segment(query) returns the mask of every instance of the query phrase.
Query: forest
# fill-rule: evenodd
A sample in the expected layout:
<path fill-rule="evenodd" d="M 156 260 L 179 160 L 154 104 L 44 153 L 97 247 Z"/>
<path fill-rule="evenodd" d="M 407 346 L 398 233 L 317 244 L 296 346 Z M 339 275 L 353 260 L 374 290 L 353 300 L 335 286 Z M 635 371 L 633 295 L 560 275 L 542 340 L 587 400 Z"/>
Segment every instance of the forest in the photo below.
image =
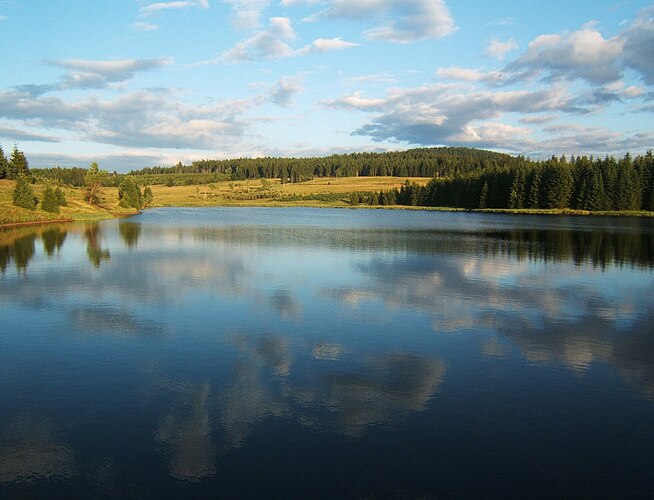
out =
<path fill-rule="evenodd" d="M 525 161 L 514 167 L 493 168 L 447 178 L 434 178 L 424 187 L 408 183 L 398 190 L 370 194 L 368 204 L 390 204 L 478 209 L 568 209 L 590 211 L 654 211 L 654 156 L 649 150 L 645 155 L 633 158 L 628 153 L 620 160 L 610 157 L 593 159 L 585 156 L 570 159 L 553 157 L 547 161 L 537 162 Z"/>
<path fill-rule="evenodd" d="M 119 187 L 128 175 L 140 185 L 204 185 L 216 182 L 250 179 L 278 179 L 282 183 L 298 183 L 320 178 L 382 176 L 432 178 L 425 187 L 408 181 L 401 188 L 377 192 L 353 192 L 342 198 L 350 204 L 446 207 L 469 209 L 565 209 L 589 211 L 654 211 L 654 158 L 650 149 L 646 154 L 633 157 L 628 153 L 621 158 L 584 156 L 566 158 L 553 156 L 546 160 L 535 161 L 528 158 L 475 149 L 442 147 L 413 149 L 399 152 L 371 153 L 357 153 L 308 158 L 247 158 L 227 160 L 200 160 L 188 165 L 179 164 L 171 167 L 153 167 L 132 171 L 128 174 L 107 173 L 102 180 L 104 185 Z M 53 182 L 59 185 L 84 186 L 87 168 L 31 169 L 32 178 Z M 27 159 L 15 147 L 11 159 L 6 159 L 0 148 L 0 178 L 14 178 L 19 170 L 26 170 Z"/>

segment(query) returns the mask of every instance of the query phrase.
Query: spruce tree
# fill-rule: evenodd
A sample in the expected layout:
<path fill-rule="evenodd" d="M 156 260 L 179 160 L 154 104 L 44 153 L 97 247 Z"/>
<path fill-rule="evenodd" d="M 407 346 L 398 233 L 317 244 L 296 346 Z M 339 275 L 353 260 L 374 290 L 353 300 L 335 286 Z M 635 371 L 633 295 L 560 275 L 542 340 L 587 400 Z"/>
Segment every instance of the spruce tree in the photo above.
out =
<path fill-rule="evenodd" d="M 29 172 L 29 167 L 28 162 L 25 156 L 22 151 L 18 150 L 17 146 L 15 145 L 12 151 L 12 153 L 7 170 L 6 179 L 17 179 L 22 175 L 27 175 Z"/>
<path fill-rule="evenodd" d="M 538 168 L 534 173 L 532 177 L 529 195 L 529 208 L 535 209 L 540 208 L 540 200 L 541 178 L 541 172 Z"/>
<path fill-rule="evenodd" d="M 57 198 L 54 190 L 50 184 L 45 187 L 43 198 L 41 205 L 41 209 L 48 212 L 53 213 L 59 213 L 59 206 L 57 202 Z"/>
<path fill-rule="evenodd" d="M 8 163 L 7 159 L 1 146 L 0 147 L 0 179 L 3 179 L 7 177 Z"/>
<path fill-rule="evenodd" d="M 18 177 L 17 179 L 15 188 L 13 192 L 13 203 L 14 205 L 28 209 L 34 210 L 38 201 L 34 194 L 34 192 L 30 183 L 28 176 L 23 174 Z"/>
<path fill-rule="evenodd" d="M 60 206 L 67 206 L 67 201 L 65 197 L 65 195 L 61 187 L 58 186 L 55 190 L 55 196 L 57 201 L 57 205 Z"/>
<path fill-rule="evenodd" d="M 508 203 L 509 208 L 516 209 L 524 208 L 525 198 L 526 180 L 524 170 L 518 169 L 515 174 L 515 175 L 510 192 Z"/>

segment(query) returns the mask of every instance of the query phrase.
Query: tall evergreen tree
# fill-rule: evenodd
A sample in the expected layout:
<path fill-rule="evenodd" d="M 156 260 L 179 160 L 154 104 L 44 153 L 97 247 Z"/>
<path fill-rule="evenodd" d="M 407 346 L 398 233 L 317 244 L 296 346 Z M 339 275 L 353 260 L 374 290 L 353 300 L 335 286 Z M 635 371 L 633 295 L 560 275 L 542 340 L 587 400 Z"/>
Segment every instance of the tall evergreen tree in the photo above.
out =
<path fill-rule="evenodd" d="M 510 191 L 508 203 L 508 207 L 514 209 L 519 209 L 524 207 L 525 201 L 526 178 L 524 170 L 520 167 L 516 172 L 514 178 Z"/>
<path fill-rule="evenodd" d="M 573 189 L 573 180 L 572 173 L 568 165 L 557 160 L 556 162 L 551 162 L 545 171 L 545 207 L 550 208 L 558 208 L 560 209 L 569 207 L 570 200 Z"/>
<path fill-rule="evenodd" d="M 17 178 L 15 188 L 13 192 L 13 204 L 17 206 L 32 210 L 34 210 L 38 201 L 35 196 L 28 176 L 23 174 Z"/>
<path fill-rule="evenodd" d="M 23 175 L 27 175 L 29 172 L 29 167 L 28 162 L 23 152 L 19 150 L 15 144 L 14 146 L 7 170 L 6 178 L 11 179 L 18 179 L 19 176 Z"/>
<path fill-rule="evenodd" d="M 0 147 L 0 179 L 3 179 L 7 177 L 8 163 L 8 161 L 1 146 Z"/>
<path fill-rule="evenodd" d="M 540 200 L 541 178 L 541 173 L 540 169 L 537 169 L 532 176 L 529 194 L 529 208 L 535 209 L 540 208 Z"/>

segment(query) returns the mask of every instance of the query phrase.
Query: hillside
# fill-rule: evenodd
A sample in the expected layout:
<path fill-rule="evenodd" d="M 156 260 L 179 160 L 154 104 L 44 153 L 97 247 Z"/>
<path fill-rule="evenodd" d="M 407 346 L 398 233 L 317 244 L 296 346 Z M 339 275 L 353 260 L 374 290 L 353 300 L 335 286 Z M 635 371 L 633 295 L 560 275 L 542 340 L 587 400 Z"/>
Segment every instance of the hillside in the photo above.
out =
<path fill-rule="evenodd" d="M 106 188 L 100 206 L 94 206 L 87 203 L 83 200 L 83 192 L 79 189 L 67 187 L 62 188 L 68 205 L 60 207 L 59 213 L 52 213 L 44 211 L 39 206 L 34 211 L 15 206 L 13 202 L 12 193 L 15 185 L 15 181 L 0 180 L 0 225 L 58 221 L 59 220 L 96 220 L 110 218 L 127 211 L 117 206 L 117 191 L 113 188 Z M 37 198 L 42 199 L 44 186 L 36 183 L 33 188 Z"/>

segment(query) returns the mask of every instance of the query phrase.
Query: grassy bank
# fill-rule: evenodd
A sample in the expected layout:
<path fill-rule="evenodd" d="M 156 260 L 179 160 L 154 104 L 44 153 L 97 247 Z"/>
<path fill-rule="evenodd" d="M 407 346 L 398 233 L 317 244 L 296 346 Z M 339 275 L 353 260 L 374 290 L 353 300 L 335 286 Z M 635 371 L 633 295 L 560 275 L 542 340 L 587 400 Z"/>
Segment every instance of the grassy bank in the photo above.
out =
<path fill-rule="evenodd" d="M 15 181 L 0 180 L 0 226 L 4 226 L 61 221 L 82 220 L 100 220 L 115 217 L 130 211 L 118 206 L 117 199 L 117 188 L 106 188 L 100 204 L 96 206 L 86 203 L 83 198 L 83 190 L 65 187 L 63 191 L 68 205 L 60 207 L 59 213 L 52 213 L 44 211 L 39 206 L 34 210 L 24 209 L 13 204 L 13 190 L 15 185 Z M 37 197 L 42 200 L 44 186 L 37 184 L 32 186 Z"/>
<path fill-rule="evenodd" d="M 391 177 L 350 177 L 346 178 L 319 178 L 308 182 L 283 184 L 277 179 L 257 179 L 237 181 L 224 181 L 196 186 L 169 186 L 159 185 L 151 186 L 154 197 L 151 207 L 261 206 L 275 206 L 279 207 L 302 206 L 327 207 L 350 207 L 349 197 L 352 192 L 378 192 L 398 188 L 406 182 L 407 178 Z M 60 213 L 50 213 L 39 209 L 29 210 L 14 206 L 12 201 L 13 181 L 0 180 L 0 226 L 75 220 L 82 221 L 92 221 L 127 215 L 135 212 L 118 207 L 117 188 L 104 188 L 101 202 L 97 207 L 84 202 L 82 189 L 66 187 L 64 191 L 68 204 L 60 208 Z M 562 210 L 530 209 L 511 210 L 507 209 L 488 209 L 479 211 L 488 213 L 535 214 L 560 215 L 654 216 L 654 212 L 590 212 L 566 209 Z M 386 206 L 382 208 L 460 211 L 464 209 L 426 207 Z M 409 178 L 410 181 L 424 186 L 431 179 L 425 178 Z M 38 184 L 33 186 L 37 197 L 42 198 L 44 187 Z"/>

